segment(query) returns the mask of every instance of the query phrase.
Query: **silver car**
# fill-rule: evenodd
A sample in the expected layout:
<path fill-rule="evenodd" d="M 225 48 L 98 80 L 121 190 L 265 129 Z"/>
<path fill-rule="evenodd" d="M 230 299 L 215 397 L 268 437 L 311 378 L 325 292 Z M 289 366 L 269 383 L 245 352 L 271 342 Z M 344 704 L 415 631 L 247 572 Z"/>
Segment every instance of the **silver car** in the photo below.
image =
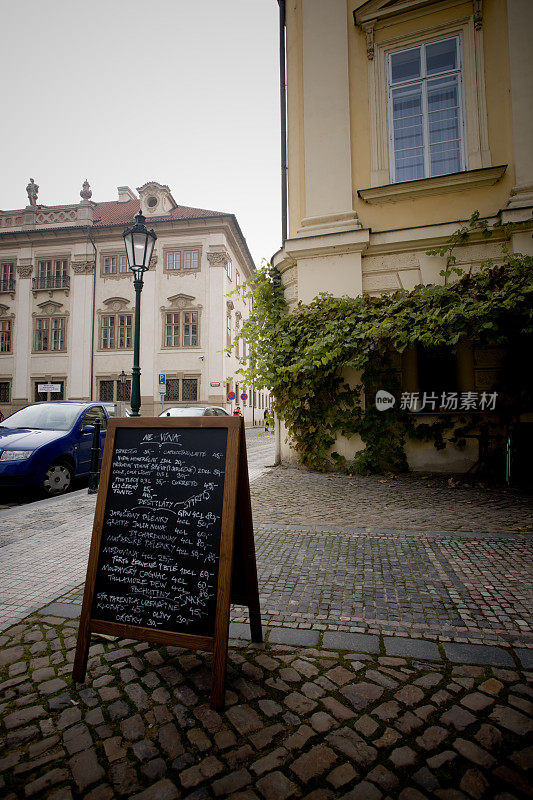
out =
<path fill-rule="evenodd" d="M 229 416 L 228 412 L 221 407 L 211 406 L 189 405 L 186 406 L 170 407 L 159 414 L 159 417 L 187 417 L 210 416 Z"/>

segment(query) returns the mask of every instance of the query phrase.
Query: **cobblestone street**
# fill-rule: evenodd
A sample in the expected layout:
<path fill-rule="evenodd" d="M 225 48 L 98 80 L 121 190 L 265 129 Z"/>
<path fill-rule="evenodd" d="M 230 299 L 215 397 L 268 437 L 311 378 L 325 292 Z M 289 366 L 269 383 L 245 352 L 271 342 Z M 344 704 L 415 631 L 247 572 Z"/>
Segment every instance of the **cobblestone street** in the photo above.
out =
<path fill-rule="evenodd" d="M 209 708 L 210 655 L 133 641 L 93 638 L 86 684 L 73 684 L 71 674 L 95 499 L 83 490 L 54 500 L 1 512 L 2 631 L 0 641 L 0 790 L 7 798 L 44 797 L 51 800 L 133 798 L 143 800 L 231 798 L 235 800 L 348 800 L 497 798 L 501 800 L 531 797 L 533 690 L 533 634 L 531 622 L 531 499 L 513 492 L 450 487 L 439 478 L 360 478 L 310 474 L 294 468 L 265 469 L 273 460 L 272 440 L 255 438 L 249 450 L 258 570 L 265 644 L 251 645 L 245 610 L 233 606 L 225 711 L 217 713 Z"/>
<path fill-rule="evenodd" d="M 231 640 L 225 712 L 215 713 L 206 703 L 210 681 L 210 659 L 202 654 L 126 640 L 111 643 L 95 642 L 90 653 L 88 677 L 84 686 L 73 685 L 71 675 L 78 621 L 43 614 L 30 618 L 1 637 L 2 723 L 0 762 L 0 785 L 7 800 L 45 796 L 59 800 L 83 797 L 98 800 L 127 797 L 149 800 L 229 798 L 233 800 L 280 800 L 305 797 L 309 800 L 376 800 L 387 797 L 414 800 L 435 797 L 450 799 L 491 797 L 501 800 L 531 796 L 526 769 L 531 766 L 532 697 L 531 674 L 515 668 L 462 665 L 305 646 L 305 631 L 298 647 L 272 641 L 266 646 Z"/>

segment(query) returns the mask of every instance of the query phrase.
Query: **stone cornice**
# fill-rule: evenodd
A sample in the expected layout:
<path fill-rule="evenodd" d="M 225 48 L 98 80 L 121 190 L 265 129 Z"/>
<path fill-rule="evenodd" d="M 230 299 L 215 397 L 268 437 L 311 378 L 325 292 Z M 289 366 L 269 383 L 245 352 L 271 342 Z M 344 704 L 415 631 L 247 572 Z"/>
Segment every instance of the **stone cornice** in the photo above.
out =
<path fill-rule="evenodd" d="M 374 204 L 396 202 L 406 199 L 413 199 L 421 197 L 470 189 L 485 188 L 498 182 L 503 176 L 508 165 L 500 165 L 441 176 L 391 184 L 358 190 L 357 194 L 365 203 Z"/>

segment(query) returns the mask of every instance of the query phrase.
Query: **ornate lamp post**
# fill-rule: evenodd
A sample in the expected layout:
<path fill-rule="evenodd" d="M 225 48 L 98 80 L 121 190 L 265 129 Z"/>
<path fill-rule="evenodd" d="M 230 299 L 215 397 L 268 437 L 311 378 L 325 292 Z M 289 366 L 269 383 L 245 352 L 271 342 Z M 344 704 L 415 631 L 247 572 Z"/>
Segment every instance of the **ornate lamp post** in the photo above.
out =
<path fill-rule="evenodd" d="M 123 369 L 118 377 L 119 384 L 120 390 L 120 416 L 123 417 L 125 416 L 125 391 L 127 376 Z"/>
<path fill-rule="evenodd" d="M 140 416 L 139 411 L 141 403 L 139 354 L 140 346 L 140 303 L 144 272 L 148 270 L 150 260 L 157 237 L 153 230 L 148 230 L 144 224 L 146 220 L 141 211 L 135 216 L 136 224 L 124 230 L 123 235 L 129 268 L 134 274 L 134 286 L 136 295 L 135 303 L 134 354 L 132 374 L 131 407 L 133 416 Z"/>

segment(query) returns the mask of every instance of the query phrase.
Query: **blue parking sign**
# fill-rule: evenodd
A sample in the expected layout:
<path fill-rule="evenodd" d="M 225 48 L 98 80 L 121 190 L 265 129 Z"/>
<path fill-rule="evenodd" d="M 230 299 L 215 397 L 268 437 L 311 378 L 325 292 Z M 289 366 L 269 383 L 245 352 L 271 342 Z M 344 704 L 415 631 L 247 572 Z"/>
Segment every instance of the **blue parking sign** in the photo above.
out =
<path fill-rule="evenodd" d="M 159 385 L 161 386 L 165 386 L 166 382 L 166 375 L 161 373 L 159 375 Z"/>

